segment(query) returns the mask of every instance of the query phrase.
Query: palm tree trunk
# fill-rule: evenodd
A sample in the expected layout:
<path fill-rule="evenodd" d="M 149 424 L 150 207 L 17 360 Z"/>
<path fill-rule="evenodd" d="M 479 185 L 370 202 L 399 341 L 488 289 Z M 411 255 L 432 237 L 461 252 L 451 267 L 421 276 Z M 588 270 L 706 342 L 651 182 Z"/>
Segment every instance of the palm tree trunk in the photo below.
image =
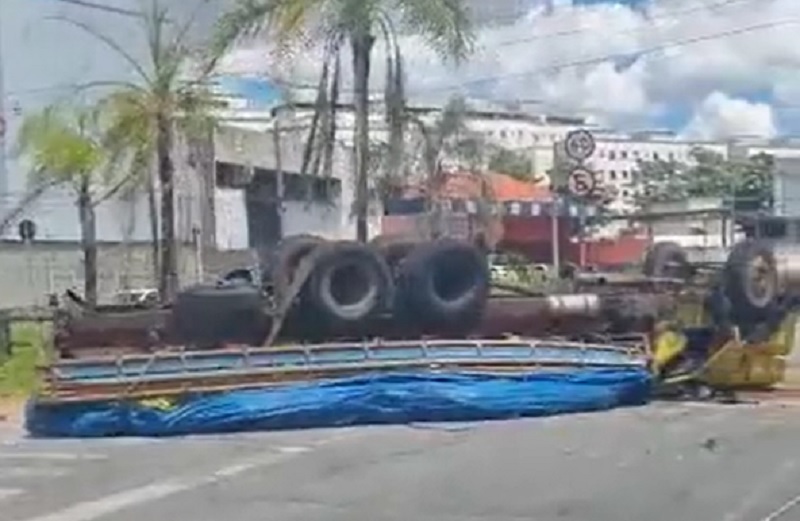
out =
<path fill-rule="evenodd" d="M 354 129 L 356 190 L 355 196 L 357 240 L 365 243 L 368 239 L 368 220 L 369 198 L 368 170 L 369 162 L 369 94 L 370 54 L 375 38 L 367 31 L 361 31 L 354 34 L 351 39 L 353 59 L 355 122 Z"/>
<path fill-rule="evenodd" d="M 160 266 L 159 289 L 162 302 L 168 302 L 172 301 L 177 291 L 178 283 L 174 204 L 174 167 L 171 156 L 173 141 L 173 134 L 170 120 L 163 114 L 157 114 L 157 153 L 158 173 L 161 190 L 161 257 Z"/>
<path fill-rule="evenodd" d="M 153 280 L 160 281 L 160 253 L 161 251 L 159 237 L 159 231 L 158 208 L 155 190 L 155 180 L 153 179 L 152 172 L 148 173 L 147 192 L 148 208 L 152 250 L 151 251 L 152 258 Z"/>
<path fill-rule="evenodd" d="M 90 196 L 88 179 L 82 180 L 79 188 L 78 201 L 79 218 L 81 227 L 81 239 L 84 261 L 84 297 L 89 305 L 96 306 L 98 299 L 97 247 L 96 236 L 95 212 Z"/>

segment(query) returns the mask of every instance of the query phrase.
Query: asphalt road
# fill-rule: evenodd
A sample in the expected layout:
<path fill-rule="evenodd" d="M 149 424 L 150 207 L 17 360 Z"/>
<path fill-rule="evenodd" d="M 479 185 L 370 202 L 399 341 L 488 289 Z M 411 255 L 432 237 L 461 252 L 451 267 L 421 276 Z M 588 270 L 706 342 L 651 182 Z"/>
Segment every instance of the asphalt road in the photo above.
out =
<path fill-rule="evenodd" d="M 479 521 L 627 521 L 783 521 L 800 519 L 800 406 L 747 406 L 659 404 L 647 407 L 592 414 L 480 424 L 365 428 L 201 437 L 160 440 L 130 439 L 85 441 L 7 439 L 0 441 L 0 518 L 4 521 L 317 521 Z"/>

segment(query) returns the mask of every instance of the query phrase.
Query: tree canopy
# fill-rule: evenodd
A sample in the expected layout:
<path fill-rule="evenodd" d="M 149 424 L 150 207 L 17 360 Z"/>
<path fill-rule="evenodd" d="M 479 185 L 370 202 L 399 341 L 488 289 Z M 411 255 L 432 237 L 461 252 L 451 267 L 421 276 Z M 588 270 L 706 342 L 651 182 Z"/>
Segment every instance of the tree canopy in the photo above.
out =
<path fill-rule="evenodd" d="M 743 159 L 727 159 L 715 152 L 697 147 L 691 153 L 690 161 L 686 163 L 659 160 L 655 161 L 640 161 L 637 181 L 642 190 L 637 200 L 642 207 L 653 203 L 683 200 L 692 197 L 720 197 L 736 209 L 753 211 L 771 209 L 773 204 L 773 187 L 774 161 L 772 157 L 762 153 Z"/>

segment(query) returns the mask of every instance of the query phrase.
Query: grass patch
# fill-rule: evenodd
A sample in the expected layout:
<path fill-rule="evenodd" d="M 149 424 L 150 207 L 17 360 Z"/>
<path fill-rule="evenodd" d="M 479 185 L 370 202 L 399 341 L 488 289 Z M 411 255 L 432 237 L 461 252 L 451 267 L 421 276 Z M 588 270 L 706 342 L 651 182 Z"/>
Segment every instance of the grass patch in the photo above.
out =
<path fill-rule="evenodd" d="M 12 350 L 11 355 L 0 363 L 0 397 L 7 396 L 27 396 L 36 390 L 38 382 L 37 366 L 46 361 L 47 352 L 46 347 L 49 336 L 49 325 L 29 322 L 13 323 L 11 328 Z"/>

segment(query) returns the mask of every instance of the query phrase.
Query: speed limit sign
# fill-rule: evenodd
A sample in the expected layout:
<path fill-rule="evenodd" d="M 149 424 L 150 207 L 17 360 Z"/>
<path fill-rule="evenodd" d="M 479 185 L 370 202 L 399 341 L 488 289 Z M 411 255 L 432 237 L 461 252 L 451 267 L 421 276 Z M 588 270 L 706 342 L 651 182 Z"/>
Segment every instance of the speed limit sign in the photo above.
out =
<path fill-rule="evenodd" d="M 596 179 L 594 173 L 584 168 L 575 168 L 570 174 L 568 180 L 568 187 L 570 192 L 575 196 L 582 197 L 588 196 L 594 193 L 596 186 Z"/>
<path fill-rule="evenodd" d="M 575 161 L 582 161 L 590 157 L 594 152 L 596 144 L 590 132 L 582 129 L 571 131 L 566 135 L 565 142 L 565 150 L 568 157 Z"/>

